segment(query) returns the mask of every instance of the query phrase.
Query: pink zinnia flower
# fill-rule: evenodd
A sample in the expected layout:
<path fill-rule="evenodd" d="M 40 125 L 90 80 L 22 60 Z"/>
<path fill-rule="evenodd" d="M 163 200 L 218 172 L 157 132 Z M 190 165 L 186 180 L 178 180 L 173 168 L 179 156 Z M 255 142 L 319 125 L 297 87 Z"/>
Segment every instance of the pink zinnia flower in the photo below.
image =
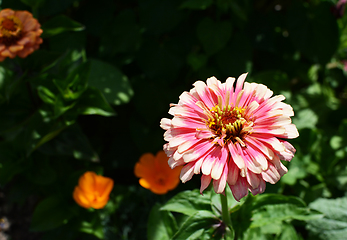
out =
<path fill-rule="evenodd" d="M 213 179 L 213 186 L 216 193 L 223 193 L 227 183 L 237 201 L 248 194 L 249 189 L 253 195 L 264 192 L 266 182 L 274 184 L 287 172 L 287 168 L 282 164 L 280 160 L 290 161 L 293 157 L 296 149 L 289 143 L 281 138 L 295 138 L 299 135 L 296 126 L 291 123 L 291 118 L 294 114 L 292 107 L 282 102 L 286 98 L 281 95 L 271 97 L 274 93 L 264 85 L 260 84 L 244 82 L 247 74 L 242 74 L 238 79 L 234 88 L 235 78 L 228 78 L 224 84 L 214 77 L 207 79 L 207 86 L 203 81 L 198 81 L 193 84 L 194 88 L 181 94 L 178 104 L 172 104 L 168 114 L 173 115 L 173 119 L 162 118 L 161 127 L 165 130 L 164 139 L 169 142 L 164 145 L 164 149 L 169 158 L 168 163 L 171 168 L 183 165 L 180 176 L 182 183 L 190 180 L 194 174 L 202 173 L 200 193 L 204 191 Z"/>

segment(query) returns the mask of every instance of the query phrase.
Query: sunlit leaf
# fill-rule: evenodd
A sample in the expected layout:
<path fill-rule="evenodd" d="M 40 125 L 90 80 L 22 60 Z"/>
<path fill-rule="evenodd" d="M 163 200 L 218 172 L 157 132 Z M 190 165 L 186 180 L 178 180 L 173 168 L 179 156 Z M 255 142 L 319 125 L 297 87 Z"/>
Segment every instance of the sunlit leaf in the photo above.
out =
<path fill-rule="evenodd" d="M 44 24 L 42 26 L 43 31 L 42 36 L 44 38 L 50 37 L 59 34 L 63 32 L 72 31 L 80 31 L 84 30 L 85 27 L 81 24 L 75 21 L 64 15 L 59 15 L 57 16 L 52 18 Z"/>

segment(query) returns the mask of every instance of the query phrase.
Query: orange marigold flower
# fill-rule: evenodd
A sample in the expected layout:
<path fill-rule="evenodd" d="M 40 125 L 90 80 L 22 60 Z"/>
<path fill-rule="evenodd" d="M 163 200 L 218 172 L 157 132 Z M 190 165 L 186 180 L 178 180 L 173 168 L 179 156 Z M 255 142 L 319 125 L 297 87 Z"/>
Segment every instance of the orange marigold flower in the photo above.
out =
<path fill-rule="evenodd" d="M 168 164 L 168 158 L 164 151 L 159 151 L 156 156 L 150 153 L 146 153 L 141 156 L 139 162 L 136 163 L 134 171 L 136 176 L 140 178 L 139 182 L 141 186 L 152 191 L 153 193 L 158 194 L 164 194 L 173 189 L 176 188 L 179 183 L 179 178 L 181 167 L 173 169 L 170 168 Z"/>
<path fill-rule="evenodd" d="M 85 208 L 89 208 L 100 209 L 104 207 L 107 203 L 109 199 L 109 195 L 113 187 L 114 183 L 111 178 L 105 177 L 98 175 L 90 171 L 85 172 L 79 179 L 79 184 L 75 188 L 73 193 L 73 197 L 77 204 Z"/>
<path fill-rule="evenodd" d="M 32 14 L 27 11 L 15 11 L 11 9 L 4 9 L 0 11 L 0 61 L 3 61 L 6 57 L 13 58 L 17 56 L 24 58 L 39 48 L 39 46 L 42 42 L 42 38 L 39 36 L 44 32 L 40 28 L 41 26 L 38 21 L 34 18 Z"/>

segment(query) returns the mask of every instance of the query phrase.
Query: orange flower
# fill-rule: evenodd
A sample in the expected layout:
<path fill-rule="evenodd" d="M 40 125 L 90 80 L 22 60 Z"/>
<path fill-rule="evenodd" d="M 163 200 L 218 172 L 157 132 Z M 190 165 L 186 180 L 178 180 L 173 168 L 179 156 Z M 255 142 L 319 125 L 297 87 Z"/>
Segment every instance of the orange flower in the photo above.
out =
<path fill-rule="evenodd" d="M 39 46 L 42 42 L 40 36 L 42 32 L 41 26 L 37 20 L 33 18 L 32 14 L 27 11 L 15 11 L 11 9 L 4 9 L 0 11 L 0 61 L 3 61 L 6 57 L 13 58 L 17 56 L 24 58 L 39 48 Z"/>
<path fill-rule="evenodd" d="M 171 169 L 168 164 L 168 158 L 164 152 L 165 151 L 159 151 L 156 156 L 150 153 L 146 153 L 141 156 L 139 162 L 136 163 L 135 168 L 135 175 L 140 178 L 139 182 L 141 186 L 152 191 L 153 193 L 158 194 L 164 194 L 173 189 L 176 188 L 179 183 L 179 178 L 181 167 L 175 168 L 176 169 Z"/>
<path fill-rule="evenodd" d="M 85 172 L 79 179 L 79 184 L 75 188 L 73 193 L 73 197 L 76 202 L 81 206 L 85 208 L 89 208 L 100 209 L 104 207 L 107 203 L 109 199 L 109 195 L 113 187 L 114 183 L 112 179 L 98 175 L 90 171 Z"/>

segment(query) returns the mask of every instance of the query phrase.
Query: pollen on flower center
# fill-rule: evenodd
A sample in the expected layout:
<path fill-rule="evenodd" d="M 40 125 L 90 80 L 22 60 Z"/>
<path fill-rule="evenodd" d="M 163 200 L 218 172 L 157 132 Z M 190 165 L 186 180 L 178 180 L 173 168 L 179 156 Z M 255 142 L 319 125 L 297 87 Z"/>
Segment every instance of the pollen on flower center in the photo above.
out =
<path fill-rule="evenodd" d="M 20 20 L 17 17 L 13 16 L 8 16 L 10 17 L 6 17 L 0 18 L 0 37 L 3 38 L 9 39 L 10 38 L 16 38 L 20 37 L 21 32 L 22 28 L 22 24 Z"/>
<path fill-rule="evenodd" d="M 207 125 L 212 132 L 216 135 L 217 141 L 220 144 L 225 144 L 231 141 L 234 143 L 238 142 L 242 147 L 246 146 L 243 140 L 247 134 L 251 134 L 252 130 L 253 122 L 245 119 L 244 115 L 245 109 L 238 107 L 232 107 L 229 105 L 222 108 L 219 106 L 220 104 L 212 108 L 211 108 L 209 117 L 207 123 Z"/>

